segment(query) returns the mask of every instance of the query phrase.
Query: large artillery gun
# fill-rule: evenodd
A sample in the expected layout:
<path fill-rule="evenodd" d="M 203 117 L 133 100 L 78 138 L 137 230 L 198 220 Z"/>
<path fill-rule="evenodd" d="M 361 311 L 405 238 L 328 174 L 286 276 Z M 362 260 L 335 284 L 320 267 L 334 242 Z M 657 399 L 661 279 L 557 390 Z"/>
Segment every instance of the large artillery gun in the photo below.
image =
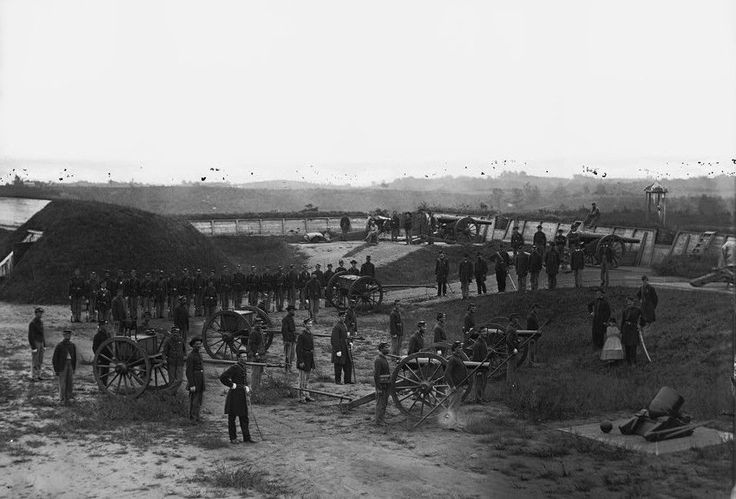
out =
<path fill-rule="evenodd" d="M 379 280 L 372 276 L 361 276 L 342 271 L 334 274 L 328 281 L 325 288 L 325 298 L 332 306 L 343 311 L 351 301 L 355 303 L 356 311 L 367 312 L 377 310 L 383 300 L 384 293 L 391 289 L 428 288 L 435 288 L 435 285 L 403 284 L 383 285 Z"/>
<path fill-rule="evenodd" d="M 601 263 L 606 247 L 610 247 L 613 254 L 613 267 L 620 265 L 623 260 L 627 245 L 641 243 L 640 239 L 622 236 L 617 234 L 605 234 L 587 230 L 582 221 L 575 221 L 567 235 L 569 246 L 572 249 L 582 242 L 586 263 L 598 265 Z"/>

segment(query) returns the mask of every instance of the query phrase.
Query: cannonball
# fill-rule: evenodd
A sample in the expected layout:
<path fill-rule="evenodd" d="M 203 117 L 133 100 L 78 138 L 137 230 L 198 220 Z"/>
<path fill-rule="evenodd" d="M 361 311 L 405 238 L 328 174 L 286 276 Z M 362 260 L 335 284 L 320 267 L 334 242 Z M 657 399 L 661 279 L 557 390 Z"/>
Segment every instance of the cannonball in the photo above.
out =
<path fill-rule="evenodd" d="M 609 421 L 605 421 L 601 422 L 600 427 L 601 431 L 605 433 L 609 433 L 612 430 L 613 426 L 611 422 Z"/>

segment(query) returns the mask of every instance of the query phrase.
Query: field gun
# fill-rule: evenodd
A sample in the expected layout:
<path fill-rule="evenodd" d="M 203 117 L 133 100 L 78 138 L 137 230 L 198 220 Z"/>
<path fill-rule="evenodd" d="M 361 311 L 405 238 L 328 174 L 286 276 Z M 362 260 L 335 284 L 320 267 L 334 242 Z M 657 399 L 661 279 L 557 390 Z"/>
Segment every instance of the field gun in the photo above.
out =
<path fill-rule="evenodd" d="M 332 306 L 340 310 L 344 310 L 350 301 L 355 301 L 357 311 L 366 312 L 377 309 L 383 299 L 384 292 L 389 289 L 436 288 L 436 284 L 418 285 L 406 284 L 382 285 L 375 277 L 350 274 L 345 271 L 336 273 L 328 280 L 325 289 L 325 298 Z"/>

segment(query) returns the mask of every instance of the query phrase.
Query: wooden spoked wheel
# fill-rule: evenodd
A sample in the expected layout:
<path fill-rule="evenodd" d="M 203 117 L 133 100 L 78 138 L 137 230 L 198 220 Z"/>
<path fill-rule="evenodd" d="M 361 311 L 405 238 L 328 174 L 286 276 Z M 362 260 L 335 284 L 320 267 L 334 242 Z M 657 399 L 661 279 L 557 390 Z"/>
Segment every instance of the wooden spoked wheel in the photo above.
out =
<path fill-rule="evenodd" d="M 468 243 L 472 242 L 475 236 L 473 232 L 474 232 L 474 223 L 472 217 L 465 217 L 460 219 L 455 222 L 454 231 L 455 240 L 460 243 Z"/>
<path fill-rule="evenodd" d="M 611 234 L 603 237 L 597 242 L 595 249 L 595 256 L 598 263 L 602 262 L 604 246 L 609 245 L 613 251 L 613 260 L 612 267 L 617 267 L 622 261 L 625 250 L 625 244 L 621 237 L 615 234 Z"/>
<path fill-rule="evenodd" d="M 356 300 L 356 310 L 364 311 L 375 310 L 381 304 L 383 296 L 383 290 L 379 281 L 373 277 L 369 276 L 363 276 L 353 282 L 348 291 L 348 300 Z"/>
<path fill-rule="evenodd" d="M 332 275 L 328 281 L 325 288 L 325 297 L 332 306 L 340 310 L 347 308 L 347 298 L 348 290 L 340 285 L 341 279 L 338 279 L 339 276 L 346 275 L 346 271 L 341 271 Z"/>
<path fill-rule="evenodd" d="M 446 382 L 444 376 L 447 363 L 443 357 L 431 352 L 418 352 L 403 358 L 397 365 L 393 371 L 390 379 L 392 396 L 397 408 L 403 413 L 413 419 L 418 419 L 440 405 L 449 392 L 449 386 Z"/>
<path fill-rule="evenodd" d="M 237 360 L 237 353 L 240 348 L 246 348 L 249 334 L 257 317 L 263 320 L 265 324 L 261 331 L 264 337 L 264 346 L 267 351 L 273 340 L 273 332 L 269 330 L 272 323 L 267 313 L 259 308 L 251 306 L 244 306 L 237 310 L 223 310 L 216 313 L 203 324 L 202 337 L 205 350 L 212 358 L 228 360 Z"/>
<path fill-rule="evenodd" d="M 102 343 L 95 354 L 93 362 L 93 372 L 100 390 L 111 395 L 133 398 L 140 396 L 148 386 L 151 374 L 151 361 L 144 349 L 135 341 L 125 336 L 115 336 Z"/>
<path fill-rule="evenodd" d="M 159 351 L 156 355 L 150 357 L 151 363 L 151 374 L 148 389 L 154 391 L 168 390 L 173 392 L 177 390 L 183 381 L 184 371 L 184 363 L 182 363 L 180 375 L 178 378 L 169 374 L 168 364 L 164 362 L 163 351 L 170 340 L 167 336 L 161 343 Z"/>

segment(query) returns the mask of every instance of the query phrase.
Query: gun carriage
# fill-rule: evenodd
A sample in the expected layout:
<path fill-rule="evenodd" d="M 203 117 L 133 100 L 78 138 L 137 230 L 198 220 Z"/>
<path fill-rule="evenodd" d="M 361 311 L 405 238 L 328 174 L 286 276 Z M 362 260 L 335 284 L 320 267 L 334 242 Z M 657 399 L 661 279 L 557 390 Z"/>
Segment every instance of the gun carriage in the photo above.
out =
<path fill-rule="evenodd" d="M 251 306 L 242 306 L 236 310 L 220 310 L 204 322 L 201 334 L 205 351 L 212 359 L 231 360 L 236 361 L 238 349 L 247 347 L 248 337 L 257 319 L 261 320 L 264 325 L 262 331 L 264 342 L 264 350 L 268 350 L 273 340 L 274 331 L 270 329 L 272 322 L 267 312 L 257 307 Z"/>
<path fill-rule="evenodd" d="M 338 272 L 329 279 L 325 288 L 325 299 L 334 307 L 341 310 L 345 309 L 350 301 L 354 300 L 356 304 L 356 310 L 363 312 L 375 310 L 382 302 L 384 293 L 391 289 L 426 288 L 435 288 L 435 285 L 421 285 L 401 284 L 383 285 L 373 276 L 360 276 L 343 272 Z"/>
<path fill-rule="evenodd" d="M 571 229 L 567 236 L 571 249 L 577 244 L 583 243 L 583 250 L 585 255 L 586 263 L 591 264 L 600 264 L 603 256 L 603 252 L 606 246 L 610 247 L 613 253 L 613 267 L 617 267 L 623 260 L 623 257 L 627 249 L 627 245 L 641 243 L 640 239 L 622 236 L 617 234 L 606 234 L 586 231 L 582 221 L 575 221 L 572 225 Z"/>

